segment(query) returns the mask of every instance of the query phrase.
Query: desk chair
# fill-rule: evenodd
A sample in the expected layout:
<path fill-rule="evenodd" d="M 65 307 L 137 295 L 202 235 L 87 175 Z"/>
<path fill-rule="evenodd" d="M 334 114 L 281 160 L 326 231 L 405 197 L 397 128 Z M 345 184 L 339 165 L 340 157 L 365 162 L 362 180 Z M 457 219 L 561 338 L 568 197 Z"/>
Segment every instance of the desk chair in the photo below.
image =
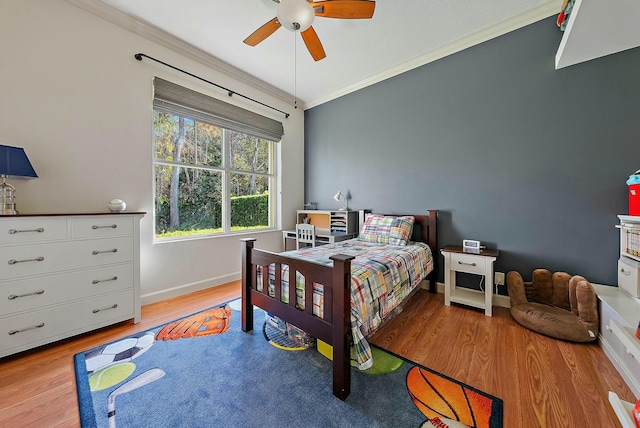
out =
<path fill-rule="evenodd" d="M 304 243 L 311 244 L 312 248 L 316 246 L 316 241 L 315 226 L 310 224 L 301 223 L 296 225 L 296 248 L 300 250 L 300 243 Z"/>

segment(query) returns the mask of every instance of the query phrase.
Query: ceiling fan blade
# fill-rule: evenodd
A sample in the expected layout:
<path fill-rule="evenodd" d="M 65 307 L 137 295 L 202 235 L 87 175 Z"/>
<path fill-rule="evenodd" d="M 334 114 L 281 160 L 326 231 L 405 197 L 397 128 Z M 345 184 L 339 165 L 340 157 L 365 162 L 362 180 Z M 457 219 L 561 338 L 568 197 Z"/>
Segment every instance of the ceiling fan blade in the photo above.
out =
<path fill-rule="evenodd" d="M 375 1 L 363 0 L 332 0 L 328 1 L 324 1 L 310 2 L 315 11 L 316 16 L 331 18 L 350 19 L 368 19 L 373 17 L 375 6 Z"/>
<path fill-rule="evenodd" d="M 318 61 L 326 57 L 325 52 L 318 36 L 313 27 L 309 27 L 309 28 L 301 33 L 302 37 L 307 48 L 309 52 L 315 61 Z"/>
<path fill-rule="evenodd" d="M 278 22 L 277 18 L 273 18 L 255 31 L 243 41 L 246 45 L 255 46 L 264 40 L 276 31 L 282 25 Z"/>

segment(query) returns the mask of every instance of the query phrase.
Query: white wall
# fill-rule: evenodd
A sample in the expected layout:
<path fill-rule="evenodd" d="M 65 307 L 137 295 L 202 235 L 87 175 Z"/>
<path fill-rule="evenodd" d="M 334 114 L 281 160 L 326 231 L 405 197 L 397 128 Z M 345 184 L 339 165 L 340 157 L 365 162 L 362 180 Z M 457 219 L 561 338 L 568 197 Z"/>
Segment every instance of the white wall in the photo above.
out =
<path fill-rule="evenodd" d="M 295 222 L 295 210 L 303 205 L 304 179 L 303 112 L 265 92 L 150 41 L 61 0 L 0 0 L 0 144 L 19 146 L 25 149 L 39 177 L 33 180 L 10 180 L 16 186 L 17 208 L 21 213 L 105 212 L 107 201 L 117 197 L 127 201 L 127 210 L 148 212 L 141 222 L 141 291 L 144 304 L 238 278 L 240 270 L 240 235 L 161 244 L 153 244 L 152 107 L 152 82 L 154 75 L 284 122 L 285 135 L 281 143 L 280 167 L 282 176 L 280 225 L 290 228 Z M 149 60 L 137 61 L 133 55 L 138 52 L 144 53 L 290 113 L 289 117 L 237 97 L 228 97 L 226 92 Z M 259 238 L 256 247 L 279 251 L 283 235 L 278 231 L 251 234 Z"/>

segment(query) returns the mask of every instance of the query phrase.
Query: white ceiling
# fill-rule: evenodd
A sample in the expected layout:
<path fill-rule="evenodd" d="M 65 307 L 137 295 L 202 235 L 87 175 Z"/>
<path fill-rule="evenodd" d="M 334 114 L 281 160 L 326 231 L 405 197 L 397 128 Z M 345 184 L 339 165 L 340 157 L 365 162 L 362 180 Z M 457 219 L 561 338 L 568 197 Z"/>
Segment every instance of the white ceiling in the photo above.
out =
<path fill-rule="evenodd" d="M 294 97 L 303 108 L 309 108 L 348 93 L 558 13 L 561 7 L 561 0 L 448 0 L 378 0 L 373 19 L 361 20 L 334 19 L 317 17 L 313 24 L 327 55 L 325 59 L 314 63 L 299 35 L 281 28 L 256 47 L 245 45 L 242 41 L 256 29 L 274 17 L 277 4 L 270 0 L 66 0 L 135 32 L 163 31 L 212 56 L 215 60 L 229 65 L 265 83 L 293 104 Z"/>

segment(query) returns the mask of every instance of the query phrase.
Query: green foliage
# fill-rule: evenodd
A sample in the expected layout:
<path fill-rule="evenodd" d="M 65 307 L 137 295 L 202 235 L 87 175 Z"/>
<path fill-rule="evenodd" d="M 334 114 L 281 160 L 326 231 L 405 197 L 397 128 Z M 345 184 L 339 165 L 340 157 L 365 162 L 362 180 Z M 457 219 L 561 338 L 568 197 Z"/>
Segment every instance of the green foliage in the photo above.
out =
<path fill-rule="evenodd" d="M 184 236 L 192 236 L 209 235 L 220 234 L 222 231 L 222 227 L 217 229 L 209 229 L 187 230 L 177 230 L 156 235 L 157 238 L 179 237 Z M 266 228 L 268 226 L 262 225 L 257 226 L 249 227 L 232 227 L 231 230 L 232 232 L 236 231 L 249 230 L 257 230 Z"/>
<path fill-rule="evenodd" d="M 252 227 L 258 225 L 265 225 L 262 227 L 268 227 L 269 221 L 269 196 L 267 192 L 261 195 L 233 197 L 231 199 L 231 224 L 235 227 Z"/>
<path fill-rule="evenodd" d="M 229 193 L 227 197 L 231 205 L 231 230 L 269 227 L 269 191 L 271 180 L 268 175 L 256 175 L 270 173 L 273 142 L 198 121 L 185 116 L 154 110 L 155 190 L 155 205 L 156 237 L 214 234 L 223 232 L 223 209 L 225 198 L 222 191 L 223 178 L 227 176 Z M 226 143 L 229 147 L 230 158 L 226 160 L 222 150 Z"/>
<path fill-rule="evenodd" d="M 214 226 L 216 219 L 202 207 L 194 210 L 192 205 L 185 205 L 181 211 L 181 218 L 186 218 L 177 229 L 169 230 L 166 226 L 168 216 L 167 214 L 170 208 L 168 202 L 156 203 L 156 238 L 183 236 L 208 235 L 222 233 L 222 228 L 220 224 Z M 231 231 L 269 228 L 269 196 L 267 192 L 261 195 L 236 197 L 231 197 L 231 218 L 232 222 Z"/>
<path fill-rule="evenodd" d="M 196 230 L 222 227 L 222 209 L 221 174 L 203 170 L 162 165 L 156 168 L 156 234 L 161 234 L 173 230 Z M 176 208 L 179 214 L 179 224 L 175 227 L 171 227 L 171 199 L 162 195 L 169 194 L 168 181 L 158 177 L 171 176 L 173 170 L 179 170 L 178 190 L 179 194 Z M 160 187 L 164 185 L 164 190 Z"/>

